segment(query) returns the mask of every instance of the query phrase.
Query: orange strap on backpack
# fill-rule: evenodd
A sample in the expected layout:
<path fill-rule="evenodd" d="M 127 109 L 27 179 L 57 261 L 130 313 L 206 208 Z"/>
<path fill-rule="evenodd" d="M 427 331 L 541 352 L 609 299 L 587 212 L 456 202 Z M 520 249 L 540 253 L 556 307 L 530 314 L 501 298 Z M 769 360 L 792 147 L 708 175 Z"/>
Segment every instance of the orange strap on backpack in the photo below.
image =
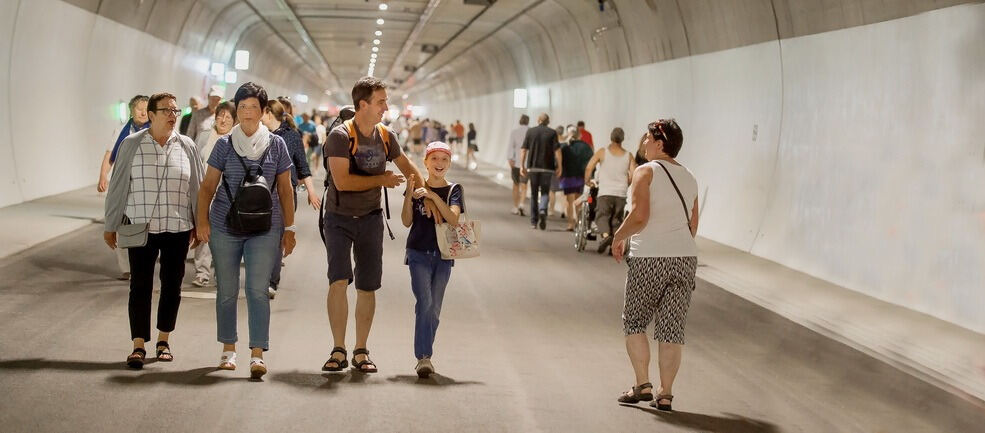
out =
<path fill-rule="evenodd" d="M 358 149 L 358 133 L 353 118 L 344 122 L 349 138 L 350 147 L 349 149 L 351 155 L 355 155 Z M 387 161 L 390 161 L 389 153 L 390 135 L 386 126 L 379 122 L 376 127 L 383 141 L 384 151 Z"/>

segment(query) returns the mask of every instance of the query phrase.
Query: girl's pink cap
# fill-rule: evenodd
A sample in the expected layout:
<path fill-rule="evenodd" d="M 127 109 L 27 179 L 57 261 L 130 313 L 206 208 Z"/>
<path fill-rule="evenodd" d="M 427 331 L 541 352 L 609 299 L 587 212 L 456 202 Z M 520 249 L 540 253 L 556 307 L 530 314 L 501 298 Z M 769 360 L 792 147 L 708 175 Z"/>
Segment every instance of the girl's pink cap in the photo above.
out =
<path fill-rule="evenodd" d="M 434 152 L 443 152 L 452 157 L 452 152 L 450 147 L 446 143 L 438 141 L 434 141 L 427 145 L 425 154 L 425 158 Z"/>

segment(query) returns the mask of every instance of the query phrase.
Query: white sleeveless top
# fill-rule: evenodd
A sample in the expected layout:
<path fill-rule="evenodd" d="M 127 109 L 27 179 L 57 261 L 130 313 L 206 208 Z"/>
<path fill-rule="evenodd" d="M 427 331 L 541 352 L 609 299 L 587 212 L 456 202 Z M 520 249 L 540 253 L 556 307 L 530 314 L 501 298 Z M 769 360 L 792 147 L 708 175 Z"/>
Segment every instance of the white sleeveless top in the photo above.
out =
<path fill-rule="evenodd" d="M 630 241 L 630 257 L 682 257 L 697 256 L 698 251 L 688 226 L 698 189 L 696 179 L 687 168 L 664 161 L 652 161 L 642 166 L 651 168 L 653 173 L 650 188 L 650 214 L 646 227 L 638 234 L 633 236 Z M 687 206 L 687 216 L 677 193 L 666 173 L 659 164 L 667 168 L 679 188 Z"/>
<path fill-rule="evenodd" d="M 625 151 L 622 157 L 614 155 L 607 146 L 604 150 L 605 154 L 605 158 L 601 161 L 598 171 L 599 196 L 608 196 L 627 197 L 629 169 L 633 156 L 630 152 Z"/>

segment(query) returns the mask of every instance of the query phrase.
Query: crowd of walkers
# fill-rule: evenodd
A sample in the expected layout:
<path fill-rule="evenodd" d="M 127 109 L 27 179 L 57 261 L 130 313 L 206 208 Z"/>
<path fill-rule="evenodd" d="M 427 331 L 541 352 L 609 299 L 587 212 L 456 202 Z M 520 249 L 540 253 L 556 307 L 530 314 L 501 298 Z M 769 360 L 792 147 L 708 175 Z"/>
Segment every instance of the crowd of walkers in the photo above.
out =
<path fill-rule="evenodd" d="M 396 124 L 394 130 L 399 134 L 403 131 L 403 139 L 405 151 L 423 159 L 425 144 L 437 141 L 447 143 L 451 151 L 453 160 L 457 160 L 459 154 L 464 153 L 466 158 L 465 167 L 470 170 L 475 170 L 479 164 L 475 155 L 479 150 L 476 138 L 477 133 L 473 123 L 468 123 L 467 131 L 463 123 L 459 119 L 450 125 L 446 125 L 436 120 L 414 118 L 405 126 Z M 461 147 L 464 139 L 465 147 Z"/>
<path fill-rule="evenodd" d="M 378 292 L 382 285 L 384 232 L 382 190 L 406 184 L 400 216 L 408 231 L 405 262 L 410 272 L 409 286 L 416 297 L 414 351 L 418 376 L 427 377 L 436 370 L 431 360 L 443 297 L 454 263 L 440 254 L 434 223 L 457 223 L 465 208 L 463 187 L 445 178 L 465 139 L 466 168 L 475 168 L 476 130 L 457 121 L 449 127 L 426 118 L 388 128 L 382 120 L 388 110 L 386 84 L 367 76 L 353 85 L 351 119 L 340 117 L 328 128 L 319 116 L 295 116 L 288 98 L 269 98 L 263 87 L 249 82 L 238 88 L 232 101 L 223 102 L 221 88 L 210 88 L 206 107 L 190 100 L 193 111 L 181 119 L 175 95 L 164 92 L 130 99 L 130 116 L 104 154 L 97 189 L 106 192 L 105 243 L 117 251 L 122 279 L 130 279 L 129 317 L 133 350 L 125 361 L 132 368 L 143 367 L 151 334 L 151 299 L 155 266 L 159 263 L 161 288 L 157 316 L 156 359 L 174 360 L 168 337 L 176 325 L 187 253 L 194 249 L 195 286 L 216 285 L 216 333 L 222 346 L 218 369 L 237 369 L 237 303 L 241 277 L 245 275 L 251 378 L 259 379 L 268 371 L 262 354 L 269 349 L 270 302 L 277 293 L 283 261 L 295 248 L 297 193 L 303 190 L 310 206 L 321 211 L 320 228 L 326 250 L 328 286 L 327 313 L 335 345 L 321 369 L 336 372 L 349 367 L 364 374 L 379 371 L 367 348 Z M 625 130 L 613 127 L 607 144 L 597 149 L 583 122 L 551 127 L 549 114 L 542 113 L 533 128 L 524 114 L 509 137 L 507 156 L 513 182 L 512 214 L 523 216 L 528 183 L 530 227 L 544 231 L 558 192 L 563 194 L 564 209 L 559 211 L 568 231 L 574 231 L 580 209 L 593 195 L 599 249 L 628 264 L 622 316 L 626 347 L 635 376 L 634 387 L 617 398 L 620 403 L 651 401 L 656 408 L 670 411 L 674 381 L 681 362 L 685 323 L 697 265 L 695 237 L 698 225 L 697 179 L 675 159 L 683 146 L 683 133 L 674 119 L 648 123 L 634 154 L 624 148 Z M 658 347 L 659 386 L 654 388 L 649 379 L 650 350 L 645 333 L 651 321 Z M 348 286 L 356 288 L 355 345 L 346 345 L 349 317 Z M 326 172 L 324 199 L 315 192 L 311 169 L 321 160 Z M 420 171 L 408 154 L 420 157 L 427 173 Z M 391 161 L 399 172 L 386 169 Z"/>
<path fill-rule="evenodd" d="M 193 249 L 197 287 L 216 283 L 216 339 L 222 346 L 217 368 L 228 371 L 237 369 L 237 303 L 241 277 L 245 278 L 251 378 L 260 379 L 268 370 L 262 354 L 269 349 L 270 304 L 279 286 L 282 261 L 295 247 L 297 191 L 303 190 L 311 207 L 321 211 L 328 266 L 327 312 L 335 344 L 321 369 L 338 372 L 349 366 L 364 374 L 378 371 L 369 355 L 368 339 L 375 311 L 375 292 L 381 288 L 384 223 L 381 201 L 382 189 L 407 184 L 401 220 L 410 229 L 406 249 L 410 286 L 417 300 L 414 351 L 418 376 L 428 377 L 436 370 L 431 360 L 443 295 L 454 263 L 440 254 L 434 224 L 457 222 L 465 207 L 463 187 L 445 179 L 453 156 L 452 147 L 438 139 L 421 148 L 426 177 L 401 150 L 396 135 L 381 122 L 388 109 L 386 85 L 375 77 L 360 78 L 352 90 L 354 116 L 331 130 L 316 116 L 303 115 L 297 124 L 289 98 L 269 98 L 264 88 L 252 82 L 240 86 L 232 101 L 222 102 L 222 88 L 210 88 L 208 105 L 201 108 L 193 97 L 191 113 L 181 118 L 176 96 L 166 92 L 134 97 L 129 104 L 131 116 L 105 154 L 97 189 L 106 192 L 104 243 L 118 252 L 122 279 L 130 279 L 129 318 L 133 348 L 125 362 L 130 368 L 141 369 L 147 357 L 146 342 L 153 341 L 158 361 L 175 360 L 168 340 L 177 323 L 186 255 Z M 345 342 L 349 308 L 346 291 L 354 282 L 356 291 L 355 319 L 356 339 L 351 359 Z M 310 163 L 323 157 L 327 166 L 325 201 L 315 192 Z M 157 317 L 157 339 L 151 340 L 151 312 L 154 271 L 158 263 L 161 286 Z M 400 172 L 387 171 L 387 162 L 392 162 Z"/>

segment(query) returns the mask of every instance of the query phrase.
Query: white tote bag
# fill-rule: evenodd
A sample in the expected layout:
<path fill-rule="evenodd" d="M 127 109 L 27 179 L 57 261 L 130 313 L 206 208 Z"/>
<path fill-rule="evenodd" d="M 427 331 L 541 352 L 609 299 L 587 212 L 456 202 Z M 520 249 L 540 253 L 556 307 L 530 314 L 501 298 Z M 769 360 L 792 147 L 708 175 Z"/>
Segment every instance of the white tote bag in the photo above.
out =
<path fill-rule="evenodd" d="M 478 257 L 480 253 L 481 221 L 470 219 L 463 206 L 463 212 L 460 216 L 457 224 L 442 223 L 435 225 L 438 245 L 443 259 L 450 260 Z M 452 192 L 458 184 L 452 184 L 448 197 L 449 201 Z M 462 195 L 464 205 L 464 191 Z"/>

